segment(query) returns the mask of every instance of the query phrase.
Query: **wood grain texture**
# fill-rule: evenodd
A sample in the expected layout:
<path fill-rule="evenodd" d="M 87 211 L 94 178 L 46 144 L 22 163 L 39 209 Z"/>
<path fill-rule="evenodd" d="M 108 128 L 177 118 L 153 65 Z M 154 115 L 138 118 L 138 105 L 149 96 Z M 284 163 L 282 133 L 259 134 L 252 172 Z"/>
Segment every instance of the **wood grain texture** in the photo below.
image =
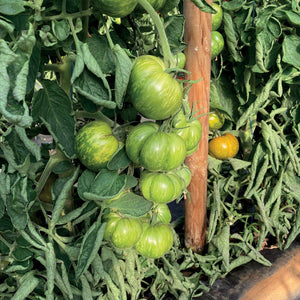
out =
<path fill-rule="evenodd" d="M 189 0 L 184 0 L 184 14 L 186 19 L 185 28 L 185 40 L 187 47 L 185 51 L 186 57 L 186 68 L 190 73 L 186 78 L 194 80 L 203 79 L 199 82 L 194 84 L 189 92 L 189 101 L 191 106 L 195 104 L 195 111 L 200 110 L 199 114 L 208 113 L 209 109 L 210 82 L 211 64 L 211 14 L 202 12 Z M 206 224 L 206 209 L 207 187 L 207 172 L 208 150 L 208 115 L 199 118 L 202 125 L 202 136 L 198 150 L 186 159 L 186 163 L 192 172 L 192 180 L 188 188 L 190 195 L 190 199 L 185 199 L 185 246 L 192 249 L 196 252 L 201 252 L 205 244 Z M 207 3 L 212 4 L 211 0 Z"/>

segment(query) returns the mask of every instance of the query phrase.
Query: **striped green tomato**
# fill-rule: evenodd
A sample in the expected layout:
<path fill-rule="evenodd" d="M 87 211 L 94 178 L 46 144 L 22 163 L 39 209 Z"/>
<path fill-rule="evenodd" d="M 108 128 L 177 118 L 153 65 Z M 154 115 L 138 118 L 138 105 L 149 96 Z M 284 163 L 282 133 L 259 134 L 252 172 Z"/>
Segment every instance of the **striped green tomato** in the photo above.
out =
<path fill-rule="evenodd" d="M 109 125 L 105 122 L 96 120 L 88 123 L 80 129 L 75 139 L 75 150 L 78 158 L 82 163 L 85 166 L 89 169 L 96 172 L 105 167 L 110 160 L 114 154 L 118 149 L 119 145 L 118 140 L 113 136 L 112 131 Z"/>

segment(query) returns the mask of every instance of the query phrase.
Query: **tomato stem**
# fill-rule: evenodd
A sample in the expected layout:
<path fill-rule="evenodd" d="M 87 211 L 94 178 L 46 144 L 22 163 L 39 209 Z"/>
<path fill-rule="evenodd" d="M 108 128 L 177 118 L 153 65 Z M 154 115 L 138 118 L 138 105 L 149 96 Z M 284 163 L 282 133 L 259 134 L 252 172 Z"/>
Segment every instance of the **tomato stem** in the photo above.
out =
<path fill-rule="evenodd" d="M 164 61 L 167 67 L 167 68 L 171 68 L 176 67 L 176 62 L 171 52 L 166 34 L 164 28 L 163 24 L 158 14 L 147 0 L 138 0 L 138 2 L 146 11 L 149 14 L 153 21 L 155 25 L 158 32 L 163 53 Z"/>

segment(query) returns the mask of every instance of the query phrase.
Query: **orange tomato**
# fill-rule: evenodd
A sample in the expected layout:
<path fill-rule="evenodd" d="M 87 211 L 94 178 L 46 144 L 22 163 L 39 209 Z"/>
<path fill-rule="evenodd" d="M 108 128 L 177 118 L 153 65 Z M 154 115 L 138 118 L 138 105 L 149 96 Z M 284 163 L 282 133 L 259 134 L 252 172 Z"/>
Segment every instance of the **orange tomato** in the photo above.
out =
<path fill-rule="evenodd" d="M 239 148 L 239 143 L 237 138 L 233 135 L 229 133 L 227 133 L 219 137 L 213 138 L 209 143 L 209 155 L 217 159 L 224 160 L 226 159 L 235 157 L 238 152 Z"/>

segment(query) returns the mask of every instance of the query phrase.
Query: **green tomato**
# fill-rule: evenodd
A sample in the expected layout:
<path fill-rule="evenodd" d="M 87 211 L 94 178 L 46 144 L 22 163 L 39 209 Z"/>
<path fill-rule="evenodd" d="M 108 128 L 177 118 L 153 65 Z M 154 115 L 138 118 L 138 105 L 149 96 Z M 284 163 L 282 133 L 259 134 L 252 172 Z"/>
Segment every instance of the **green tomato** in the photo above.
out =
<path fill-rule="evenodd" d="M 137 165 L 140 165 L 140 153 L 143 146 L 147 138 L 154 133 L 158 131 L 159 127 L 159 125 L 153 122 L 143 122 L 136 126 L 131 129 L 127 137 L 125 146 L 126 152 L 130 160 Z"/>
<path fill-rule="evenodd" d="M 162 204 L 158 204 L 153 208 L 153 212 L 156 216 L 156 223 L 161 223 L 168 224 L 171 222 L 172 216 L 169 208 L 167 204 L 164 204 L 160 203 Z"/>
<path fill-rule="evenodd" d="M 180 52 L 175 55 L 174 56 L 176 63 L 176 64 L 178 68 L 183 69 L 185 65 L 186 61 L 186 57 L 184 53 L 182 52 Z"/>
<path fill-rule="evenodd" d="M 145 141 L 141 149 L 140 154 L 140 162 L 142 166 L 146 169 L 150 171 L 157 172 L 164 172 L 173 170 L 180 166 L 183 162 L 186 156 L 186 148 L 185 141 L 181 137 L 174 133 L 156 132 L 149 136 Z"/>
<path fill-rule="evenodd" d="M 202 126 L 199 120 L 197 119 L 189 120 L 187 119 L 181 109 L 176 116 L 173 121 L 174 127 L 175 127 L 174 132 L 178 135 L 185 141 L 186 145 L 187 152 L 186 156 L 190 155 L 196 151 L 198 147 L 202 134 Z"/>
<path fill-rule="evenodd" d="M 216 3 L 213 3 L 212 6 L 216 11 L 216 13 L 214 14 L 212 14 L 212 31 L 213 31 L 217 30 L 220 26 L 222 22 L 223 18 L 223 10 L 221 6 Z"/>
<path fill-rule="evenodd" d="M 182 181 L 183 183 L 183 188 L 185 188 L 189 185 L 191 181 L 192 173 L 190 169 L 184 164 L 177 169 L 173 171 Z"/>
<path fill-rule="evenodd" d="M 109 125 L 102 121 L 92 121 L 81 128 L 76 136 L 75 141 L 75 148 L 76 154 L 79 160 L 89 169 L 96 172 L 105 167 L 112 157 L 114 153 L 118 150 L 119 144 L 117 139 L 113 136 L 112 131 Z"/>
<path fill-rule="evenodd" d="M 126 16 L 130 14 L 135 8 L 138 2 L 137 0 L 121 0 L 123 1 L 117 0 L 94 0 L 93 3 L 94 11 L 102 13 L 112 17 L 121 18 Z"/>
<path fill-rule="evenodd" d="M 143 233 L 140 239 L 135 246 L 136 251 L 143 256 L 149 258 L 160 258 L 170 250 L 173 244 L 173 234 L 171 228 L 166 224 L 159 223 L 152 225 L 145 223 L 143 225 Z"/>
<path fill-rule="evenodd" d="M 209 129 L 213 130 L 217 130 L 221 128 L 224 124 L 225 122 L 225 118 L 223 114 L 218 110 L 212 110 L 209 114 Z"/>
<path fill-rule="evenodd" d="M 224 47 L 224 39 L 221 33 L 217 31 L 212 31 L 211 36 L 211 59 L 213 59 L 219 55 L 222 51 Z"/>
<path fill-rule="evenodd" d="M 112 242 L 115 247 L 123 249 L 129 248 L 135 245 L 140 238 L 143 230 L 142 225 L 139 219 L 126 217 L 122 217 L 115 213 L 109 213 L 104 219 L 107 223 L 104 235 L 104 239 Z"/>
<path fill-rule="evenodd" d="M 151 4 L 155 11 L 159 12 L 164 6 L 166 4 L 166 0 L 149 0 L 147 1 Z M 140 5 L 138 4 L 136 8 L 136 11 L 141 12 L 145 12 L 144 8 Z"/>
<path fill-rule="evenodd" d="M 141 174 L 140 183 L 140 188 L 143 195 L 146 199 L 154 202 L 155 203 L 168 203 L 176 199 L 181 195 L 182 189 L 182 182 L 181 178 L 177 176 L 174 172 L 165 173 L 161 173 L 145 171 Z"/>
<path fill-rule="evenodd" d="M 149 55 L 145 55 L 137 58 L 134 63 L 129 82 L 127 92 L 128 97 L 137 111 L 147 118 L 157 120 L 163 120 L 168 118 L 176 112 L 180 107 L 182 103 L 183 91 L 181 85 L 169 74 L 165 72 L 166 67 L 161 59 L 157 57 Z"/>

